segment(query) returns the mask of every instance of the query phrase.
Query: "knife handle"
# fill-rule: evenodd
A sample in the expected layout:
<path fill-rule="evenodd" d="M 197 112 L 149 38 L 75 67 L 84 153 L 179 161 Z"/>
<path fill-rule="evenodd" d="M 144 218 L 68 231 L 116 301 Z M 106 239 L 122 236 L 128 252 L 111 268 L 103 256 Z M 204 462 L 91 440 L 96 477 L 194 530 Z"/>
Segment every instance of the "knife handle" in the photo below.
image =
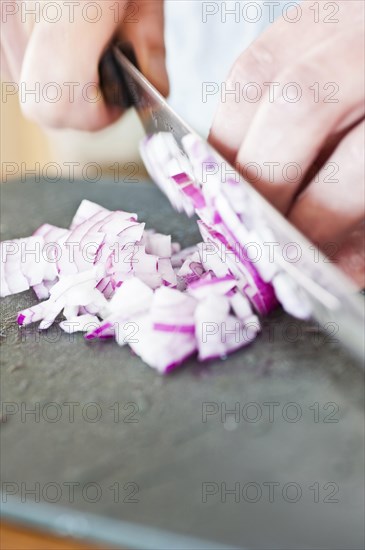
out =
<path fill-rule="evenodd" d="M 134 105 L 134 101 L 133 98 L 128 89 L 122 69 L 116 60 L 113 49 L 117 47 L 138 69 L 137 60 L 132 45 L 129 43 L 119 43 L 117 44 L 112 44 L 103 55 L 99 64 L 99 74 L 101 89 L 106 103 L 111 106 L 119 106 L 124 110 Z"/>

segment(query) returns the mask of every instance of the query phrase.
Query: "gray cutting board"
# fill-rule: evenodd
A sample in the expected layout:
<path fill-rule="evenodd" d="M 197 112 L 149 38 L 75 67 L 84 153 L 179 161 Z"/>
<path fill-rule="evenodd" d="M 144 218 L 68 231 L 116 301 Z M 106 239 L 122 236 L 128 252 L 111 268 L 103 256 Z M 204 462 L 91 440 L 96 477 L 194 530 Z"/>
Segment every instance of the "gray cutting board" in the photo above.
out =
<path fill-rule="evenodd" d="M 223 361 L 214 361 L 202 367 L 193 359 L 174 374 L 163 378 L 128 351 L 110 341 L 85 343 L 80 334 L 71 342 L 68 336 L 53 329 L 39 337 L 33 328 L 20 333 L 15 324 L 17 310 L 36 302 L 31 292 L 1 300 L 1 368 L 2 400 L 20 407 L 39 407 L 40 418 L 10 414 L 1 425 L 2 453 L 1 470 L 2 482 L 17 482 L 20 488 L 15 497 L 23 497 L 23 510 L 33 499 L 24 491 L 36 483 L 46 500 L 58 500 L 49 507 L 65 506 L 70 509 L 241 547 L 287 549 L 302 548 L 363 549 L 364 480 L 363 373 L 336 342 L 318 333 L 315 324 L 298 323 L 279 311 L 264 321 L 263 333 L 254 344 Z M 43 221 L 66 227 L 83 197 L 109 208 L 136 211 L 148 226 L 172 235 L 186 246 L 199 239 L 194 222 L 174 213 L 163 196 L 152 184 L 29 182 L 2 185 L 2 239 L 29 236 Z M 240 419 L 221 415 L 223 408 L 241 410 Z M 67 483 L 78 483 L 72 503 Z M 202 411 L 208 407 L 217 412 L 203 420 Z M 237 488 L 237 495 L 224 494 L 224 482 L 227 489 Z M 74 421 L 70 421 L 70 404 L 75 402 Z M 120 530 L 120 543 L 126 543 L 124 529 Z M 89 421 L 99 414 L 102 418 L 94 422 Z M 269 496 L 270 482 L 275 496 Z M 51 420 L 62 412 L 58 422 Z"/>

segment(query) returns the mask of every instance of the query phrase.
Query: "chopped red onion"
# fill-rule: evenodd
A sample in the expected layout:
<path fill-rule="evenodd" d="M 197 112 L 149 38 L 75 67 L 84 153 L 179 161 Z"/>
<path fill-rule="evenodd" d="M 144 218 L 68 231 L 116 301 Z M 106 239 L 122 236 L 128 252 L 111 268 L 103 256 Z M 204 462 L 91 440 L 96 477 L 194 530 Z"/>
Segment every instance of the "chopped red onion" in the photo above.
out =
<path fill-rule="evenodd" d="M 260 249 L 271 231 L 263 225 L 258 229 L 251 227 L 252 216 L 238 182 L 230 177 L 223 183 L 217 173 L 217 160 L 204 142 L 195 136 L 184 136 L 184 154 L 170 133 L 161 133 L 142 141 L 141 152 L 151 176 L 166 194 L 175 208 L 200 217 L 198 224 L 204 242 L 184 250 L 168 236 L 146 229 L 135 214 L 122 211 L 112 212 L 87 200 L 82 201 L 68 230 L 45 224 L 38 228 L 32 237 L 1 243 L 1 297 L 33 288 L 40 303 L 19 313 L 18 325 L 25 326 L 38 321 L 40 331 L 49 328 L 62 313 L 65 319 L 59 325 L 67 333 L 86 332 L 85 340 L 114 338 L 119 345 L 129 344 L 133 351 L 152 367 L 163 373 L 169 372 L 187 358 L 197 353 L 199 360 L 221 358 L 253 341 L 260 329 L 259 321 L 252 308 L 262 315 L 272 310 L 279 300 L 288 312 L 300 318 L 308 318 L 311 312 L 310 305 L 293 280 L 264 254 L 257 259 L 249 247 L 255 242 Z"/>
<path fill-rule="evenodd" d="M 253 341 L 260 327 L 257 317 L 253 316 L 249 323 L 229 314 L 230 306 L 228 298 L 222 295 L 209 295 L 197 304 L 195 317 L 196 323 L 196 337 L 198 345 L 199 355 L 199 360 L 205 360 L 217 358 L 224 358 L 230 353 L 248 344 Z"/>
<path fill-rule="evenodd" d="M 68 318 L 67 320 L 60 323 L 60 327 L 66 332 L 70 334 L 77 332 L 81 332 L 90 331 L 93 325 L 96 329 L 100 324 L 100 320 L 96 316 L 88 314 L 83 314 L 85 315 L 76 316 Z"/>
<path fill-rule="evenodd" d="M 170 155 L 180 158 L 183 153 L 171 133 L 160 132 L 143 141 L 141 147 L 143 153 L 149 160 L 147 169 L 152 166 L 151 176 L 166 193 L 168 197 L 174 196 L 173 204 L 179 211 L 183 209 L 182 199 L 178 200 L 178 190 L 185 190 L 185 199 L 189 199 L 191 205 L 204 224 L 200 223 L 200 229 L 206 245 L 216 245 L 216 250 L 206 256 L 202 261 L 205 268 L 214 272 L 216 276 L 233 275 L 237 278 L 237 286 L 247 297 L 259 314 L 266 314 L 276 307 L 279 300 L 287 311 L 301 318 L 310 315 L 311 308 L 307 298 L 301 293 L 297 284 L 269 256 L 269 250 L 264 247 L 265 241 L 276 242 L 271 230 L 265 226 L 253 202 L 247 195 L 236 174 L 198 135 L 190 134 L 183 137 L 182 144 L 188 162 L 184 161 L 186 170 L 179 170 L 177 164 L 172 163 Z M 168 160 L 165 166 L 163 180 L 167 174 L 176 185 L 175 194 L 171 187 L 166 188 L 166 182 L 160 180 L 160 174 L 153 174 L 153 167 L 157 164 L 161 165 L 163 159 Z M 259 251 L 259 258 L 255 257 L 252 245 L 256 245 Z M 300 297 L 298 303 L 294 303 L 293 297 L 296 293 Z M 303 307 L 299 306 L 303 298 Z"/>
<path fill-rule="evenodd" d="M 310 319 L 311 314 L 311 307 L 307 298 L 290 277 L 285 273 L 278 273 L 273 280 L 273 285 L 278 299 L 282 304 L 286 312 L 302 320 Z"/>
<path fill-rule="evenodd" d="M 133 351 L 143 359 L 147 364 L 156 369 L 161 373 L 168 373 L 182 363 L 189 357 L 196 353 L 197 348 L 196 339 L 194 334 L 178 332 L 170 332 L 155 330 L 153 324 L 150 314 L 145 315 L 134 318 L 134 324 L 139 328 L 135 338 L 129 340 L 129 344 Z"/>
<path fill-rule="evenodd" d="M 0 254 L 0 279 L 1 284 L 0 291 L 0 296 L 3 297 L 28 290 L 31 286 L 38 285 L 47 277 L 50 271 L 45 257 L 41 254 L 44 244 L 44 239 L 40 236 L 32 236 L 27 238 L 10 241 L 5 241 L 1 243 Z M 54 279 L 57 275 L 56 272 L 53 273 Z"/>

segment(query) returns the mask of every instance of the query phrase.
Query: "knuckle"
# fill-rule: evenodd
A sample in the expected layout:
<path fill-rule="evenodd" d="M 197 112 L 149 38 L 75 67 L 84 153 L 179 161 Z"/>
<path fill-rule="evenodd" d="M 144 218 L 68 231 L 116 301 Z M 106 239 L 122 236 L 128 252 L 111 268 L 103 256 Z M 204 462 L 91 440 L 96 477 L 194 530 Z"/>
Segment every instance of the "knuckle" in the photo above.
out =
<path fill-rule="evenodd" d="M 319 101 L 314 100 L 313 84 L 323 81 L 320 68 L 310 61 L 302 60 L 293 66 L 286 68 L 278 73 L 276 78 L 278 85 L 278 90 L 275 103 L 282 108 L 286 104 L 288 112 L 292 111 L 297 116 L 304 116 L 310 112 L 319 110 L 321 106 Z"/>
<path fill-rule="evenodd" d="M 81 130 L 90 128 L 92 130 L 97 123 L 94 119 L 100 105 L 103 99 L 99 87 L 95 83 L 95 87 L 90 91 L 90 95 L 85 91 L 88 84 L 81 84 L 71 92 L 69 88 L 61 83 L 57 84 L 58 95 L 51 97 L 47 91 L 47 83 L 43 82 L 39 82 L 38 91 L 36 94 L 27 94 L 21 100 L 21 109 L 24 116 L 29 119 L 34 121 L 44 127 L 57 129 L 66 128 L 73 128 Z M 27 86 L 31 89 L 32 85 L 27 81 Z M 66 78 L 64 82 L 69 82 Z"/>
<path fill-rule="evenodd" d="M 50 128 L 62 128 L 65 122 L 64 117 L 65 113 L 58 103 L 58 105 L 50 104 L 44 101 L 38 101 L 27 98 L 26 101 L 21 101 L 21 111 L 25 117 L 43 126 Z"/>
<path fill-rule="evenodd" d="M 318 66 L 317 60 L 311 57 L 307 59 L 303 58 L 279 72 L 278 78 L 284 83 L 291 81 L 295 82 L 299 84 L 303 87 L 307 85 L 311 85 L 314 81 L 323 80 L 323 68 Z"/>
<path fill-rule="evenodd" d="M 230 70 L 227 81 L 231 83 L 251 81 L 258 79 L 261 81 L 270 77 L 275 69 L 275 59 L 273 53 L 265 46 L 261 44 L 254 44 L 238 57 Z"/>
<path fill-rule="evenodd" d="M 363 122 L 357 127 L 349 134 L 345 137 L 340 147 L 343 153 L 346 157 L 348 165 L 353 167 L 359 174 L 363 176 L 365 167 L 365 160 L 364 156 L 365 144 L 365 123 Z"/>

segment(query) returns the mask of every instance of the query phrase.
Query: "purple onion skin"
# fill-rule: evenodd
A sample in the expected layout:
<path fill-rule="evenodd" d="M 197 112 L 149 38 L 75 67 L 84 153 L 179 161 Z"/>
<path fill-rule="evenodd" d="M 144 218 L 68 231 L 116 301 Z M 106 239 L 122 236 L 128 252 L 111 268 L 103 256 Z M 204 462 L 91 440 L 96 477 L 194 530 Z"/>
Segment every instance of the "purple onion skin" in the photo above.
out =
<path fill-rule="evenodd" d="M 22 326 L 24 324 L 25 316 L 23 314 L 19 314 L 17 318 L 17 322 L 19 326 Z"/>
<path fill-rule="evenodd" d="M 170 333 L 174 333 L 175 332 L 181 334 L 195 334 L 195 326 L 181 325 L 180 326 L 176 325 L 172 325 L 159 323 L 155 323 L 152 328 L 157 331 Z"/>
<path fill-rule="evenodd" d="M 163 372 L 164 375 L 170 374 L 172 372 L 182 365 L 185 361 L 191 357 L 196 354 L 196 351 L 193 352 L 188 354 L 184 357 L 183 358 L 168 365 Z"/>
<path fill-rule="evenodd" d="M 254 279 L 257 291 L 257 295 L 253 297 L 246 295 L 257 312 L 261 315 L 266 315 L 275 309 L 279 305 L 272 285 L 264 282 L 253 264 L 249 259 L 240 253 L 238 254 L 223 234 L 207 225 L 207 224 L 199 220 L 198 225 L 202 226 L 207 231 L 210 236 L 210 243 L 216 246 L 216 241 L 220 242 L 228 250 L 232 251 L 235 256 L 238 260 L 249 272 Z M 236 238 L 230 232 L 233 239 Z"/>

